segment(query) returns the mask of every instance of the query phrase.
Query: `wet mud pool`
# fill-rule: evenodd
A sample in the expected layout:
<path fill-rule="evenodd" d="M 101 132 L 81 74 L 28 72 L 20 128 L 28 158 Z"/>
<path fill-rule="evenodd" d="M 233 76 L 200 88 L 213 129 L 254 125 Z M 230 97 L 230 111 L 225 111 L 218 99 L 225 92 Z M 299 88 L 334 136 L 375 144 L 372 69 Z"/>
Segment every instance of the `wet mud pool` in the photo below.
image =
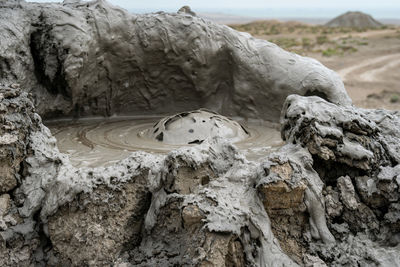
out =
<path fill-rule="evenodd" d="M 143 151 L 153 153 L 167 153 L 172 150 L 185 146 L 194 146 L 199 144 L 191 144 L 177 145 L 167 144 L 151 138 L 146 135 L 146 131 L 163 118 L 155 116 L 138 117 L 130 117 L 94 118 L 88 118 L 76 120 L 67 119 L 63 120 L 54 120 L 45 122 L 57 140 L 57 144 L 60 152 L 68 154 L 73 165 L 77 167 L 92 167 L 109 165 L 127 157 L 131 153 L 137 151 Z M 257 160 L 276 150 L 283 145 L 278 127 L 266 122 L 257 120 L 251 121 L 245 121 L 238 119 L 237 121 L 247 129 L 248 133 L 248 137 L 233 144 L 250 160 Z"/>

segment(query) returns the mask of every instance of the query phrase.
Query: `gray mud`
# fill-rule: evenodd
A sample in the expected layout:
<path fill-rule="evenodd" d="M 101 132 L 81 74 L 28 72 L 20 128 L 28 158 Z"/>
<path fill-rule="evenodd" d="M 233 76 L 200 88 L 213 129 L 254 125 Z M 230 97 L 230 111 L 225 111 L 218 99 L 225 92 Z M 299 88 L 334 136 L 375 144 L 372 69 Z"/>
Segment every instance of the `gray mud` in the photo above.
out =
<path fill-rule="evenodd" d="M 45 121 L 47 125 L 57 140 L 57 145 L 60 151 L 68 155 L 73 165 L 77 167 L 92 167 L 110 165 L 129 156 L 132 152 L 139 151 L 144 151 L 152 153 L 165 154 L 183 145 L 178 145 L 166 144 L 150 138 L 146 136 L 147 130 L 152 128 L 160 119 L 160 117 L 154 116 L 139 116 L 131 117 L 127 116 L 125 117 L 114 117 L 107 119 L 100 118 L 96 119 L 64 120 L 59 120 Z M 256 160 L 266 156 L 273 151 L 276 151 L 283 143 L 276 125 L 259 120 L 245 120 L 238 118 L 241 123 L 246 126 L 248 133 L 245 140 L 234 142 L 240 151 L 249 159 Z M 191 147 L 196 146 L 196 144 L 187 144 L 183 146 Z"/>
<path fill-rule="evenodd" d="M 61 4 L 39 4 L 8 0 L 0 3 L 0 266 L 343 266 L 399 266 L 400 235 L 400 117 L 398 112 L 359 109 L 353 106 L 338 75 L 314 60 L 289 53 L 270 43 L 196 17 L 194 12 L 185 7 L 178 13 L 131 14 L 104 1 L 65 1 Z M 181 112 L 204 107 L 238 119 L 245 129 L 228 120 L 218 128 L 225 130 L 196 144 L 174 147 L 155 136 L 141 135 L 145 130 L 153 127 L 160 118 L 142 116 Z M 46 118 L 106 116 L 99 119 L 47 122 L 52 132 L 42 123 L 40 115 Z M 281 122 L 282 145 L 276 129 L 264 121 Z M 171 132 L 174 142 L 179 132 Z M 134 117 L 108 117 L 116 114 Z M 162 126 L 172 125 L 161 119 Z M 195 128 L 204 135 L 205 128 Z M 210 132 L 216 124 L 207 125 Z M 194 128 L 185 129 L 188 136 Z"/>
<path fill-rule="evenodd" d="M 237 116 L 278 122 L 282 103 L 289 94 L 318 95 L 336 104 L 349 105 L 351 101 L 338 75 L 315 60 L 290 53 L 271 43 L 256 39 L 245 33 L 238 32 L 224 25 L 219 25 L 184 12 L 175 13 L 131 14 L 104 1 L 91 1 L 87 2 L 71 1 L 60 4 L 44 4 L 26 3 L 22 1 L 5 4 L 0 3 L 0 35 L 2 39 L 0 54 L 2 59 L 1 79 L 9 84 L 15 82 L 34 94 L 37 112 L 46 119 L 61 116 L 92 116 L 166 114 L 191 110 L 204 107 L 227 116 Z"/>

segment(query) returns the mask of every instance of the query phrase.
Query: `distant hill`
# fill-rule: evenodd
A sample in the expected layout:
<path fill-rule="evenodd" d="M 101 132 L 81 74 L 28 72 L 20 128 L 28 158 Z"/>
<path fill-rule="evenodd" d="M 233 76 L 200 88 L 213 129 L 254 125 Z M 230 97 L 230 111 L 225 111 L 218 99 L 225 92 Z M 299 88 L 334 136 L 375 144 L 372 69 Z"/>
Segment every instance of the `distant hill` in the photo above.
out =
<path fill-rule="evenodd" d="M 343 27 L 364 28 L 377 28 L 382 26 L 384 25 L 373 18 L 373 17 L 367 14 L 360 12 L 348 12 L 346 13 L 341 15 L 337 17 L 325 24 L 326 26 L 333 27 Z"/>

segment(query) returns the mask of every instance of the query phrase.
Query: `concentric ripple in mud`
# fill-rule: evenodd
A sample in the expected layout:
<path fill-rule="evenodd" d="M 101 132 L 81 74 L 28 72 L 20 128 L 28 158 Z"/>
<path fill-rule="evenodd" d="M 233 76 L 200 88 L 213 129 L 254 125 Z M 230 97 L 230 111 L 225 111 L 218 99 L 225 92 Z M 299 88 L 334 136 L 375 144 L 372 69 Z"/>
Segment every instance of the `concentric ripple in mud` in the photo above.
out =
<path fill-rule="evenodd" d="M 57 139 L 58 147 L 60 151 L 69 155 L 72 163 L 78 167 L 91 167 L 111 164 L 128 156 L 131 152 L 138 151 L 144 151 L 154 153 L 166 153 L 174 149 L 181 147 L 183 145 L 170 145 L 155 141 L 145 136 L 146 130 L 152 127 L 162 117 L 156 117 L 116 117 L 108 119 L 92 119 L 70 120 L 50 121 L 46 122 L 52 133 Z M 241 124 L 245 125 L 249 133 L 249 137 L 235 144 L 246 156 L 250 160 L 255 160 L 267 155 L 278 148 L 283 144 L 280 135 L 279 131 L 266 122 L 258 121 L 245 122 L 241 121 Z M 189 144 L 185 146 L 194 146 L 198 144 Z"/>

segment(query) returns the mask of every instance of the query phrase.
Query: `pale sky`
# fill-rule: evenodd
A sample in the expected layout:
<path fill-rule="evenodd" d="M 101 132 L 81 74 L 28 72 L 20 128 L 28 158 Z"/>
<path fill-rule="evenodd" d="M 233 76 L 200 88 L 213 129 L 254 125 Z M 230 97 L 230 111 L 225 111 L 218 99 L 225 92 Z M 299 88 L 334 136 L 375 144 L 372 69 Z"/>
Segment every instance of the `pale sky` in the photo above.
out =
<path fill-rule="evenodd" d="M 351 10 L 353 11 L 358 10 L 382 17 L 400 17 L 400 0 L 333 0 L 329 1 L 323 0 L 278 0 L 280 1 L 265 0 L 189 0 L 107 0 L 113 4 L 122 7 L 131 11 L 138 11 L 142 10 L 149 11 L 177 11 L 181 6 L 188 5 L 195 11 L 214 10 L 219 12 L 227 10 L 227 13 L 236 13 L 231 10 L 237 10 L 245 15 L 250 13 L 245 10 L 258 8 L 266 10 L 271 9 L 315 9 L 314 13 L 319 13 L 318 9 L 321 9 L 321 16 L 326 9 L 336 10 L 339 12 Z M 63 2 L 55 0 L 29 0 L 29 2 Z"/>
<path fill-rule="evenodd" d="M 230 0 L 188 0 L 184 1 L 180 0 L 110 0 L 108 1 L 114 4 L 126 8 L 144 8 L 177 7 L 188 5 L 192 7 L 205 8 L 219 8 L 223 7 L 232 8 L 258 8 L 256 7 L 266 8 L 270 7 L 273 8 L 282 7 L 286 8 L 295 7 L 300 7 L 304 8 L 308 7 L 315 8 L 330 8 L 347 7 L 351 8 L 360 7 L 376 8 L 387 7 L 400 7 L 400 1 L 398 0 L 335 0 L 330 1 L 322 0 L 281 0 L 277 1 L 255 0 L 242 0 L 238 1 Z M 55 0 L 36 0 L 28 2 L 62 2 Z"/>

